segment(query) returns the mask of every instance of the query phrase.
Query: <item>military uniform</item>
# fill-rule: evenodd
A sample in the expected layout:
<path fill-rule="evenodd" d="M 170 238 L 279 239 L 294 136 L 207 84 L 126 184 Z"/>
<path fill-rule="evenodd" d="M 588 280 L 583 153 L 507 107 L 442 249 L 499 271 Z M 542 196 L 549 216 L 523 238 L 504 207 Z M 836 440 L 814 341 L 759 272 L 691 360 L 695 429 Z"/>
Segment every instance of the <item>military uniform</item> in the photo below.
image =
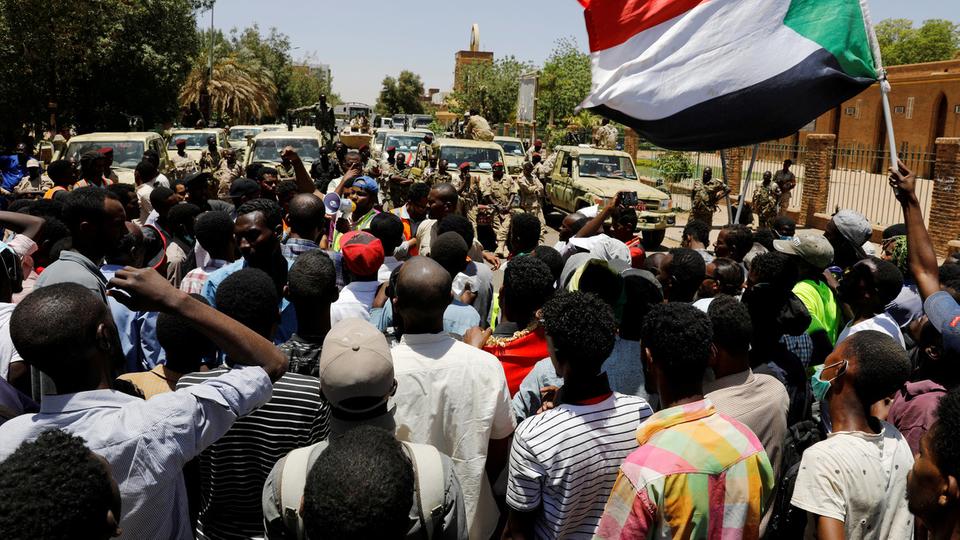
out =
<path fill-rule="evenodd" d="M 230 166 L 227 159 L 221 160 L 218 168 L 213 172 L 213 176 L 218 186 L 218 196 L 221 200 L 225 200 L 229 201 L 229 190 L 233 183 L 237 178 L 241 177 L 243 173 L 243 169 L 239 162 L 235 162 L 233 166 Z"/>
<path fill-rule="evenodd" d="M 541 243 L 544 239 L 544 235 L 546 230 L 546 225 L 541 206 L 541 198 L 543 195 L 543 184 L 533 175 L 528 177 L 521 173 L 516 179 L 519 189 L 519 201 L 520 211 L 535 214 L 538 218 L 541 224 Z"/>
<path fill-rule="evenodd" d="M 616 149 L 619 132 L 613 125 L 608 124 L 598 128 L 595 137 L 596 146 L 603 149 Z"/>
<path fill-rule="evenodd" d="M 464 128 L 464 138 L 469 139 L 487 141 L 492 141 L 494 136 L 494 135 L 486 119 L 478 115 L 471 115 Z"/>
<path fill-rule="evenodd" d="M 423 168 L 426 168 L 432 160 L 434 154 L 434 150 L 432 144 L 428 144 L 425 142 L 421 142 L 418 146 L 415 157 L 413 161 L 413 165 Z"/>
<path fill-rule="evenodd" d="M 292 163 L 284 164 L 282 161 L 276 168 L 279 174 L 279 178 L 283 179 L 290 178 L 294 178 L 296 175 L 295 169 Z"/>
<path fill-rule="evenodd" d="M 706 223 L 712 227 L 713 217 L 725 185 L 719 178 L 713 178 L 704 184 L 702 180 L 697 180 L 694 184 L 691 194 L 691 205 L 690 220 L 695 219 Z"/>
<path fill-rule="evenodd" d="M 201 172 L 208 172 L 213 173 L 218 170 L 221 160 L 219 150 L 213 153 L 207 149 L 202 152 L 199 164 Z"/>
<path fill-rule="evenodd" d="M 173 175 L 175 180 L 180 180 L 192 173 L 199 171 L 199 165 L 195 160 L 186 155 L 181 156 L 175 151 L 170 158 L 174 166 Z"/>
<path fill-rule="evenodd" d="M 766 186 L 760 185 L 755 192 L 752 201 L 753 211 L 757 215 L 759 222 L 759 228 L 770 228 L 778 214 L 778 202 L 779 188 L 772 182 L 770 186 Z"/>
<path fill-rule="evenodd" d="M 780 170 L 774 176 L 773 180 L 779 188 L 781 194 L 778 201 L 779 209 L 778 208 L 779 215 L 786 215 L 792 196 L 792 192 L 797 183 L 795 175 L 792 172 Z"/>
<path fill-rule="evenodd" d="M 381 166 L 380 184 L 381 186 L 381 192 L 386 192 L 388 195 L 389 207 L 392 209 L 400 208 L 406 203 L 409 191 L 409 184 L 406 185 L 391 181 L 392 177 L 397 176 L 407 179 L 411 179 L 411 169 L 399 170 L 394 164 L 386 163 Z"/>
<path fill-rule="evenodd" d="M 507 254 L 507 236 L 511 220 L 511 212 L 516 208 L 519 197 L 520 189 L 517 179 L 510 175 L 505 175 L 499 181 L 491 175 L 484 175 L 480 181 L 481 201 L 490 200 L 500 208 L 494 209 L 492 227 L 496 235 L 497 243 L 497 253 L 503 255 Z"/>
<path fill-rule="evenodd" d="M 467 184 L 459 175 L 452 179 L 451 184 L 457 189 L 459 196 L 459 201 L 460 213 L 469 219 L 476 228 L 477 216 L 477 205 L 480 198 L 480 193 L 479 178 L 471 175 Z"/>
<path fill-rule="evenodd" d="M 54 182 L 44 174 L 37 178 L 35 183 L 29 176 L 24 176 L 18 184 L 14 188 L 13 193 L 18 194 L 40 191 L 41 192 L 45 192 L 54 187 Z"/>
<path fill-rule="evenodd" d="M 533 157 L 535 153 L 539 154 L 541 158 L 541 162 L 547 158 L 548 151 L 543 145 L 539 151 L 535 149 L 535 147 L 531 145 L 526 151 L 525 156 L 525 161 L 532 161 Z"/>
<path fill-rule="evenodd" d="M 448 171 L 436 169 L 433 169 L 423 175 L 421 181 L 432 187 L 433 186 L 442 183 L 452 183 L 452 178 Z"/>

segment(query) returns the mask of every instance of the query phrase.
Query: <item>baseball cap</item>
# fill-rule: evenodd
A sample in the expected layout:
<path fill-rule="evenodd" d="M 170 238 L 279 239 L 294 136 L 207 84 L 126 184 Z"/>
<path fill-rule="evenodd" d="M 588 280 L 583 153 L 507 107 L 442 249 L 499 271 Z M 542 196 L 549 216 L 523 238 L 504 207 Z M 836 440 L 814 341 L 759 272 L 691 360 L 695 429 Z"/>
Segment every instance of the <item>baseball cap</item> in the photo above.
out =
<path fill-rule="evenodd" d="M 212 174 L 208 172 L 195 172 L 188 175 L 184 178 L 184 183 L 188 188 L 188 189 L 192 188 L 201 182 L 209 182 L 212 178 Z"/>
<path fill-rule="evenodd" d="M 872 228 L 869 221 L 861 214 L 853 210 L 848 209 L 844 209 L 837 212 L 832 219 L 838 231 L 853 245 L 859 247 L 869 240 L 872 234 Z"/>
<path fill-rule="evenodd" d="M 923 305 L 924 312 L 927 316 L 930 324 L 940 332 L 942 337 L 943 348 L 954 353 L 960 353 L 960 305 L 947 291 L 938 291 L 926 299 Z"/>
<path fill-rule="evenodd" d="M 363 231 L 350 231 L 341 237 L 341 252 L 344 263 L 350 272 L 357 276 L 370 276 L 376 274 L 384 260 L 384 251 L 381 241 L 370 233 Z"/>
<path fill-rule="evenodd" d="M 534 145 L 537 146 L 542 146 L 542 141 L 541 139 L 537 139 L 534 141 Z"/>
<path fill-rule="evenodd" d="M 319 376 L 322 395 L 331 406 L 344 411 L 358 413 L 369 412 L 387 401 L 396 384 L 391 354 L 386 338 L 377 328 L 367 321 L 357 318 L 347 318 L 331 328 L 324 340 L 319 363 Z M 360 408 L 352 407 L 345 402 L 355 398 L 382 398 L 377 403 Z"/>
<path fill-rule="evenodd" d="M 388 152 L 392 152 L 396 151 L 396 146 L 390 146 L 385 150 Z"/>
<path fill-rule="evenodd" d="M 379 189 L 379 186 L 376 180 L 368 176 L 361 176 L 354 180 L 352 184 L 352 187 L 358 188 L 371 193 L 378 193 Z"/>
<path fill-rule="evenodd" d="M 504 164 L 502 162 L 498 161 L 493 164 L 493 168 L 503 168 L 504 166 Z"/>
<path fill-rule="evenodd" d="M 101 147 L 96 151 L 100 154 L 105 156 L 113 153 L 113 148 L 111 147 Z"/>
<path fill-rule="evenodd" d="M 365 144 L 358 148 L 358 151 L 366 151 L 370 149 L 369 145 Z"/>
<path fill-rule="evenodd" d="M 809 264 L 818 269 L 824 269 L 828 267 L 832 261 L 834 256 L 834 252 L 833 248 L 827 239 L 821 235 L 815 233 L 808 232 L 801 233 L 788 240 L 774 240 L 773 243 L 775 249 L 780 252 L 790 255 L 795 255 L 800 257 Z"/>
<path fill-rule="evenodd" d="M 458 169 L 462 171 L 465 170 L 469 170 L 470 166 L 471 165 L 467 162 L 462 162 L 458 167 Z"/>
<path fill-rule="evenodd" d="M 30 158 L 32 159 L 28 159 L 26 164 L 26 168 L 39 168 L 40 164 L 38 160 L 34 159 Z"/>
<path fill-rule="evenodd" d="M 237 198 L 247 196 L 256 196 L 260 191 L 260 185 L 255 181 L 248 178 L 238 178 L 233 183 L 230 188 L 228 196 L 231 198 Z"/>
<path fill-rule="evenodd" d="M 601 259 L 609 264 L 609 266 L 619 273 L 631 267 L 632 257 L 630 250 L 624 243 L 609 236 L 603 233 L 588 237 L 574 237 L 569 240 L 570 244 L 582 249 L 586 250 L 595 258 Z"/>
<path fill-rule="evenodd" d="M 181 144 L 185 145 L 187 142 L 187 140 L 183 138 L 179 138 L 175 140 L 175 144 L 177 145 L 181 145 Z"/>

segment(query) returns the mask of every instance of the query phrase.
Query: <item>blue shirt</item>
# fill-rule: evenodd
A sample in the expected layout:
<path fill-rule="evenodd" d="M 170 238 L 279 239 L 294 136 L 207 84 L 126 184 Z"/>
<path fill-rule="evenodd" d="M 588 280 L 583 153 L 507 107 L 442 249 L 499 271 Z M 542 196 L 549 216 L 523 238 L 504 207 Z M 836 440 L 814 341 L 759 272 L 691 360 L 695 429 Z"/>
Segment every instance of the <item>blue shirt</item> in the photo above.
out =
<path fill-rule="evenodd" d="M 112 297 L 107 297 L 107 302 L 117 328 L 126 364 L 125 372 L 129 373 L 147 371 L 161 364 L 165 364 L 165 353 L 157 340 L 156 329 L 157 318 L 159 314 L 155 312 L 132 311 Z M 121 267 L 116 265 L 105 265 L 100 269 L 104 277 L 109 281 Z"/>
<path fill-rule="evenodd" d="M 204 287 L 202 295 L 207 299 L 211 306 L 216 307 L 215 299 L 218 286 L 228 277 L 234 273 L 248 266 L 245 258 L 241 258 L 209 274 L 207 281 Z M 289 340 L 297 330 L 297 320 L 293 304 L 281 296 L 279 307 L 281 317 L 280 324 L 274 337 L 274 343 L 279 345 Z M 288 268 L 293 264 L 287 259 Z"/>
<path fill-rule="evenodd" d="M 462 337 L 468 329 L 480 325 L 480 317 L 477 311 L 473 307 L 454 300 L 445 310 L 443 316 L 443 332 L 452 333 Z M 383 333 L 393 326 L 392 303 L 388 301 L 382 308 L 371 308 L 369 322 L 378 328 Z"/>
<path fill-rule="evenodd" d="M 113 390 L 97 390 L 45 396 L 37 414 L 19 416 L 0 426 L 0 460 L 7 458 L 24 442 L 34 440 L 46 430 L 60 429 L 84 439 L 88 448 L 108 461 L 122 499 L 121 538 L 148 539 L 194 538 L 182 472 L 183 466 L 224 435 L 238 417 L 247 415 L 271 399 L 273 387 L 267 374 L 261 367 L 236 368 L 193 387 L 157 395 L 147 401 Z"/>

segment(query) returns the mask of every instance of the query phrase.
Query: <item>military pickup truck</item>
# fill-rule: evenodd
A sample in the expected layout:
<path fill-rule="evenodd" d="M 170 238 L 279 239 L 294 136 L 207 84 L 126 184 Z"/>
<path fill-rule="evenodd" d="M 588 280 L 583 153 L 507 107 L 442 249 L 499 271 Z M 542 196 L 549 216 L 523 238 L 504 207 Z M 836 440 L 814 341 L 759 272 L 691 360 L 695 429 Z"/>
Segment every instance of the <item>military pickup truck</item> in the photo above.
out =
<path fill-rule="evenodd" d="M 649 250 L 658 247 L 664 239 L 666 228 L 675 224 L 676 218 L 670 195 L 647 185 L 639 180 L 633 160 L 629 154 L 623 151 L 599 149 L 588 145 L 574 146 L 560 146 L 556 148 L 557 155 L 552 168 L 545 179 L 547 206 L 569 213 L 598 204 L 602 205 L 622 191 L 638 193 L 638 229 L 642 234 L 643 246 Z"/>
<path fill-rule="evenodd" d="M 185 153 L 192 159 L 199 162 L 202 156 L 204 151 L 208 150 L 207 138 L 211 136 L 216 138 L 217 147 L 221 150 L 232 148 L 223 129 L 211 128 L 207 129 L 175 129 L 171 131 L 171 136 L 168 142 L 168 151 L 175 154 L 177 151 L 176 141 L 182 139 L 186 141 Z"/>
<path fill-rule="evenodd" d="M 281 164 L 280 152 L 287 146 L 293 147 L 306 165 L 308 169 L 312 163 L 320 158 L 324 142 L 322 133 L 314 128 L 310 127 L 296 128 L 292 131 L 263 131 L 254 137 L 251 144 L 244 157 L 244 168 L 253 163 L 260 163 L 270 166 Z"/>
<path fill-rule="evenodd" d="M 505 156 L 505 165 L 509 174 L 519 174 L 522 170 L 522 166 L 525 160 L 526 149 L 520 139 L 516 137 L 499 136 L 495 136 L 493 141 L 498 144 L 503 148 Z"/>
<path fill-rule="evenodd" d="M 142 159 L 145 151 L 149 149 L 155 150 L 160 158 L 159 171 L 168 176 L 172 175 L 173 165 L 169 158 L 163 139 L 159 134 L 152 132 L 99 132 L 72 137 L 56 159 L 72 159 L 79 164 L 80 155 L 88 151 L 96 151 L 102 148 L 112 148 L 114 154 L 113 169 L 121 183 L 135 185 L 134 170 Z"/>

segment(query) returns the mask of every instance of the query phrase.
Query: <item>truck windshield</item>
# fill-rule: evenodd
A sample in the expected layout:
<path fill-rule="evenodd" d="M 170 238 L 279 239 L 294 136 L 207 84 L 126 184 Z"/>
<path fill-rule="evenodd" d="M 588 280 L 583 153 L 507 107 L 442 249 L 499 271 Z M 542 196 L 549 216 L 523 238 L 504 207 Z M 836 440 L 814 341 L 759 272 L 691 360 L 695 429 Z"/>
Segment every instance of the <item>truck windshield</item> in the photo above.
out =
<path fill-rule="evenodd" d="M 282 139 L 262 139 L 254 142 L 252 161 L 280 162 L 280 152 L 287 146 L 292 146 L 296 151 L 302 160 L 306 162 L 312 162 L 318 160 L 320 156 L 320 147 L 318 141 L 313 139 L 305 139 L 286 138 Z"/>
<path fill-rule="evenodd" d="M 448 161 L 448 170 L 456 170 L 461 163 L 469 163 L 472 170 L 492 170 L 492 165 L 497 162 L 502 160 L 502 152 L 498 149 L 445 146 L 440 149 L 439 159 Z"/>
<path fill-rule="evenodd" d="M 258 128 L 231 128 L 229 134 L 229 139 L 234 141 L 243 140 L 248 136 L 255 136 L 264 130 Z"/>
<path fill-rule="evenodd" d="M 579 158 L 579 172 L 580 176 L 587 176 L 605 178 L 615 178 L 636 179 L 637 177 L 634 165 L 629 158 L 621 156 L 611 155 L 581 155 Z"/>
<path fill-rule="evenodd" d="M 211 136 L 216 136 L 216 132 L 210 132 L 197 132 L 183 133 L 173 132 L 168 145 L 168 149 L 174 150 L 177 148 L 176 141 L 181 139 L 186 140 L 186 149 L 207 149 L 207 138 Z"/>
<path fill-rule="evenodd" d="M 81 155 L 89 151 L 97 151 L 103 148 L 113 148 L 114 158 L 112 167 L 127 168 L 135 168 L 139 162 L 143 159 L 144 147 L 143 142 L 135 141 L 98 141 L 96 142 L 71 142 L 68 146 L 64 154 L 60 159 L 72 159 L 77 163 L 79 163 Z"/>
<path fill-rule="evenodd" d="M 503 149 L 505 154 L 509 155 L 518 156 L 523 156 L 524 152 L 521 143 L 514 141 L 496 141 Z"/>

